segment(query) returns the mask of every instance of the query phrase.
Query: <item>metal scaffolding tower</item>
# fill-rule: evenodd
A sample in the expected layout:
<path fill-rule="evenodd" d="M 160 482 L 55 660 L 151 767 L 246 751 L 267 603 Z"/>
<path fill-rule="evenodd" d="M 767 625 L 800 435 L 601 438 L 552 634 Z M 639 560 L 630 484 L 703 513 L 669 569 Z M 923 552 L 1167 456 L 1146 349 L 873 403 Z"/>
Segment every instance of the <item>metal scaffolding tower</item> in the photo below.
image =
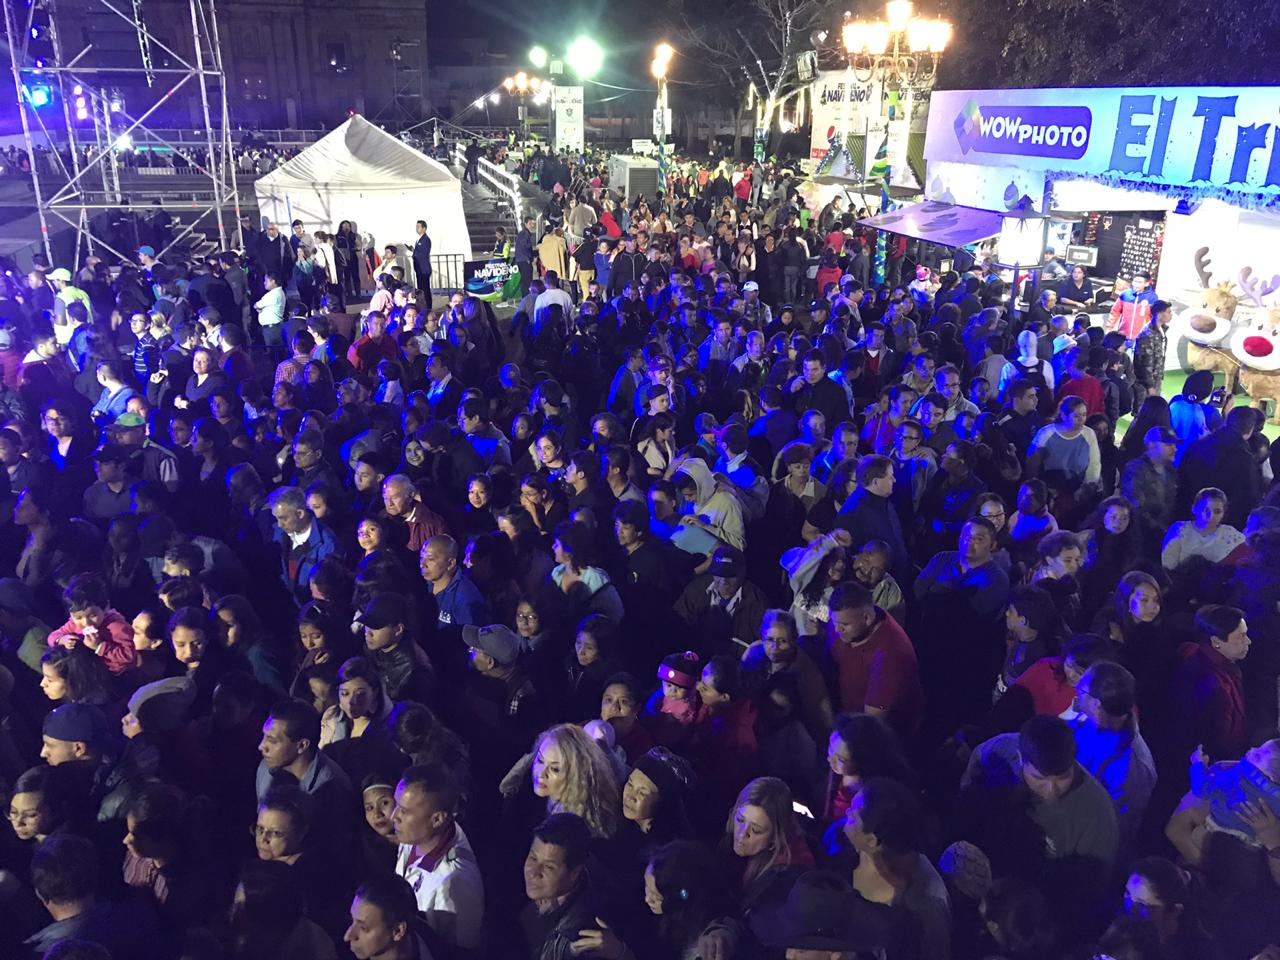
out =
<path fill-rule="evenodd" d="M 235 243 L 241 245 L 239 200 L 226 84 L 214 0 L 188 0 L 191 55 L 176 52 L 187 47 L 186 37 L 158 38 L 143 20 L 143 0 L 132 0 L 127 10 L 107 0 L 1 0 L 14 87 L 30 167 L 45 253 L 52 260 L 50 225 L 60 221 L 76 228 L 76 262 L 97 244 L 124 260 L 135 261 L 135 253 L 116 250 L 89 232 L 90 211 L 117 209 L 130 201 L 120 187 L 120 151 L 142 143 L 171 152 L 209 180 L 211 201 L 196 205 L 196 217 L 172 238 L 165 251 L 184 241 L 210 214 L 216 218 L 218 238 L 223 250 L 229 246 L 224 213 L 235 210 Z M 138 33 L 137 65 L 118 65 L 93 56 L 93 42 L 68 57 L 62 20 L 84 15 L 85 10 L 116 17 Z M 205 156 L 195 156 L 189 146 L 167 140 L 148 125 L 163 106 L 194 85 L 199 91 Z M 154 94 L 142 110 L 127 110 L 112 85 L 140 77 Z M 47 141 L 55 173 L 40 169 L 37 132 Z M 60 117 L 48 110 L 53 96 L 61 101 Z M 65 140 L 67 157 L 58 147 Z M 157 65 L 155 51 L 164 56 Z"/>

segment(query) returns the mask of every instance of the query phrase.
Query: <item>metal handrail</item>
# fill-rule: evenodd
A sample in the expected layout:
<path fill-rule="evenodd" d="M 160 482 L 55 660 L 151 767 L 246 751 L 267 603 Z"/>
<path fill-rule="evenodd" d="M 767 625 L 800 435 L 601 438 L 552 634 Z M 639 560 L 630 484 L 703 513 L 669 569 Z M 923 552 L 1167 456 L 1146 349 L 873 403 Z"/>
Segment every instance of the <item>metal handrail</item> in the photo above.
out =
<path fill-rule="evenodd" d="M 523 201 L 518 178 L 482 156 L 478 162 L 478 173 L 490 187 L 507 197 L 511 203 L 517 225 L 522 222 L 522 205 Z M 456 163 L 465 169 L 466 161 L 464 144 L 455 142 L 454 154 Z"/>
<path fill-rule="evenodd" d="M 432 290 L 438 292 L 457 292 L 465 289 L 464 263 L 470 258 L 462 254 L 432 254 L 430 259 L 432 270 Z"/>

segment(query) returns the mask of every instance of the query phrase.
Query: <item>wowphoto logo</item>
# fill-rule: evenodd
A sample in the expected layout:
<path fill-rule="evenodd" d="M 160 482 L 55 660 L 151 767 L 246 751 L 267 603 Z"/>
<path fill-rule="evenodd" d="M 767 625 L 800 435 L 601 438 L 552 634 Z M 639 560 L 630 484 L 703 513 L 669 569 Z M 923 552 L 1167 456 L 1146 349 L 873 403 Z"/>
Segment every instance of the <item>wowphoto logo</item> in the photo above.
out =
<path fill-rule="evenodd" d="M 973 152 L 1075 160 L 1083 157 L 1088 148 L 1092 120 L 1091 111 L 1085 106 L 980 106 L 971 98 L 957 116 L 953 126 L 962 154 Z"/>

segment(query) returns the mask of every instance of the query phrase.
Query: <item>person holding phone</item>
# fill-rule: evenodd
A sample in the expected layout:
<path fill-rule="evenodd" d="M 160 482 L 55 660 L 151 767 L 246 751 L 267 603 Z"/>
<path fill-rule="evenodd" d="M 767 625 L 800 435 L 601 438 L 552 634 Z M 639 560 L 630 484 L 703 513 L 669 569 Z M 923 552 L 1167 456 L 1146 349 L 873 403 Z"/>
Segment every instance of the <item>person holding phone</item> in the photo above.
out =
<path fill-rule="evenodd" d="M 1178 457 L 1191 443 L 1220 426 L 1224 409 L 1229 408 L 1233 400 L 1226 392 L 1225 387 L 1214 389 L 1215 377 L 1213 371 L 1193 371 L 1187 376 L 1180 393 L 1169 401 L 1170 425 L 1179 438 Z"/>

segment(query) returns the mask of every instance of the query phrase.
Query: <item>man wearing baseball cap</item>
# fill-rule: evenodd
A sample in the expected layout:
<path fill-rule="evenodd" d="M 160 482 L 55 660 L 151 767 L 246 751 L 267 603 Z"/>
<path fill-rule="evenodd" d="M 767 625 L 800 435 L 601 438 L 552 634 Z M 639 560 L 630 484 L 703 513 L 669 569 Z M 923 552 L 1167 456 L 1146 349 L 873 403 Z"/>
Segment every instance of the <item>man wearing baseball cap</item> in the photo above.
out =
<path fill-rule="evenodd" d="M 59 268 L 49 272 L 49 278 L 53 283 L 56 289 L 54 306 L 56 319 L 63 322 L 67 316 L 67 308 L 71 303 L 78 302 L 82 304 L 86 312 L 86 318 L 92 315 L 92 307 L 87 293 L 75 285 L 71 272 L 64 268 Z"/>
<path fill-rule="evenodd" d="M 1144 437 L 1144 454 L 1126 464 L 1121 477 L 1120 492 L 1134 504 L 1133 521 L 1138 528 L 1141 538 L 1154 553 L 1158 553 L 1165 534 L 1171 524 L 1178 501 L 1178 475 L 1173 465 L 1178 443 L 1177 434 L 1168 426 L 1156 426 L 1149 429 Z"/>
<path fill-rule="evenodd" d="M 138 261 L 143 268 L 149 271 L 157 261 L 156 251 L 154 247 L 150 245 L 142 245 L 137 248 Z"/>
<path fill-rule="evenodd" d="M 746 562 L 742 551 L 730 546 L 721 546 L 713 552 L 708 572 L 694 579 L 685 589 L 675 604 L 675 612 L 688 624 L 690 641 L 696 642 L 698 651 L 705 654 L 732 652 L 739 656 L 759 637 L 762 620 L 768 605 L 766 595 L 746 577 Z"/>
<path fill-rule="evenodd" d="M 105 443 L 94 452 L 93 457 L 97 480 L 85 490 L 83 498 L 83 517 L 105 524 L 130 510 L 130 478 L 127 472 L 129 453 L 119 443 Z"/>
<path fill-rule="evenodd" d="M 50 765 L 58 767 L 73 785 L 69 795 L 79 798 L 85 814 L 100 820 L 124 819 L 123 807 L 136 790 L 141 772 L 122 762 L 117 762 L 119 741 L 101 709 L 93 704 L 69 702 L 58 706 L 44 718 L 40 757 Z"/>
<path fill-rule="evenodd" d="M 147 421 L 140 413 L 124 412 L 106 427 L 106 433 L 113 446 L 118 446 L 125 452 L 127 459 L 126 468 L 128 473 L 139 479 L 160 483 L 171 494 L 178 492 L 180 481 L 179 464 L 176 453 L 154 442 L 147 436 Z"/>
<path fill-rule="evenodd" d="M 363 627 L 365 645 L 369 658 L 380 678 L 386 696 L 395 701 L 410 700 L 421 703 L 431 703 L 434 684 L 434 669 L 425 652 L 413 641 L 412 612 L 408 599 L 401 594 L 390 592 L 380 592 L 374 594 L 356 616 L 355 623 Z"/>
<path fill-rule="evenodd" d="M 495 784 L 527 750 L 534 737 L 551 720 L 549 707 L 519 661 L 521 639 L 510 629 L 500 623 L 485 626 L 467 625 L 462 628 L 462 638 L 468 649 L 468 659 L 471 667 L 462 696 L 461 709 L 467 720 L 461 727 L 470 730 L 475 742 L 484 743 L 489 749 L 472 752 L 478 784 Z"/>
<path fill-rule="evenodd" d="M 755 321 L 755 329 L 764 330 L 772 321 L 772 311 L 768 304 L 761 299 L 759 284 L 753 279 L 743 284 L 742 289 L 744 297 L 743 313 L 746 317 Z"/>
<path fill-rule="evenodd" d="M 42 748 L 39 755 L 52 766 L 78 762 L 97 762 L 102 759 L 105 747 L 109 744 L 108 724 L 100 708 L 92 704 L 69 702 L 57 707 L 46 716 L 42 728 Z"/>

